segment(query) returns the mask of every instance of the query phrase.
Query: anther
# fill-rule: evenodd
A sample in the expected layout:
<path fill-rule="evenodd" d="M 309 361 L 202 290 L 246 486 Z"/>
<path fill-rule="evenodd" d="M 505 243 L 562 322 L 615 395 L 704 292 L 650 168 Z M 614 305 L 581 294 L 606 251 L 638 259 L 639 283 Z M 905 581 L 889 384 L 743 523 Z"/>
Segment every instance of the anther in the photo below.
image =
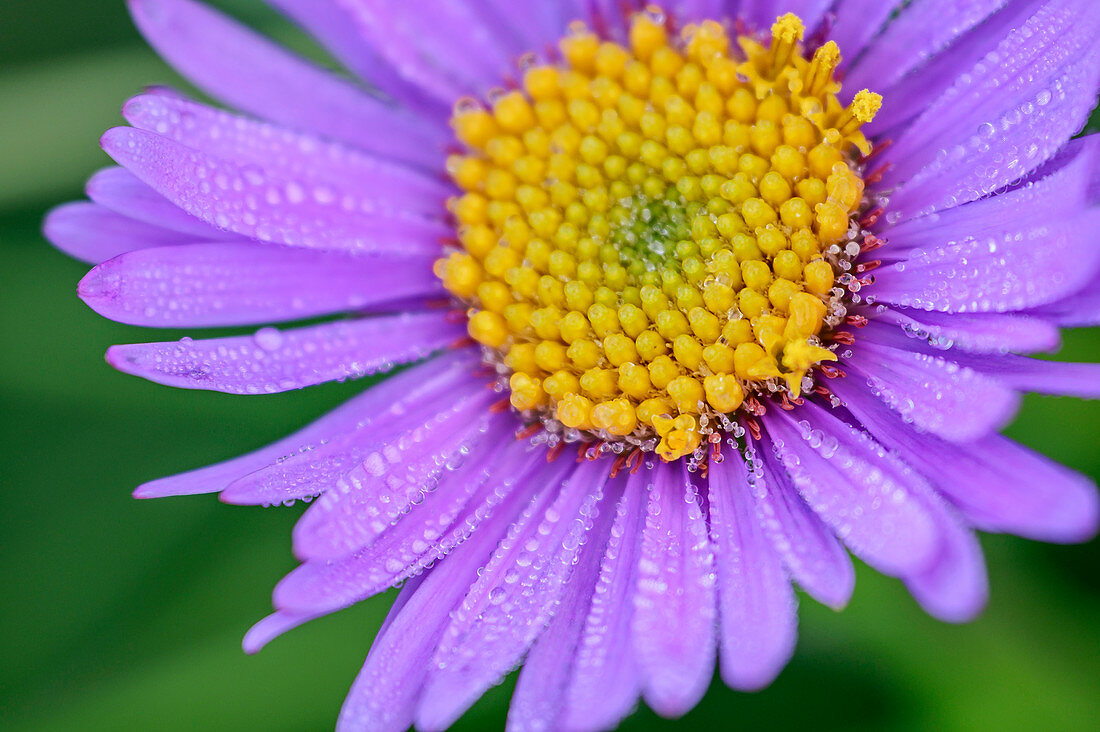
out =
<path fill-rule="evenodd" d="M 794 54 L 798 43 L 802 39 L 804 32 L 804 26 L 800 18 L 791 12 L 778 17 L 772 27 L 772 42 L 769 57 L 769 70 L 770 78 L 774 78 L 785 68 L 789 65 Z"/>

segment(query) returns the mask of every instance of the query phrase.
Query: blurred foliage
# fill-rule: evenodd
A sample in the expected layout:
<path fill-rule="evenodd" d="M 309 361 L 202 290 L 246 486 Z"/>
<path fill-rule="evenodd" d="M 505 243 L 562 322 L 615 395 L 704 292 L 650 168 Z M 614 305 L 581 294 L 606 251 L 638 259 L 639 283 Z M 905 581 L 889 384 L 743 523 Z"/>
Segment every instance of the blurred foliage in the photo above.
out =
<path fill-rule="evenodd" d="M 87 268 L 50 249 L 38 232 L 46 208 L 79 195 L 84 178 L 107 161 L 95 144 L 101 131 L 119 122 L 118 106 L 144 84 L 176 81 L 133 31 L 120 0 L 39 0 L 6 4 L 0 26 L 0 278 L 3 347 L 0 351 L 0 416 L 5 506 L 0 513 L 0 620 L 0 726 L 7 730 L 328 729 L 392 598 L 380 597 L 292 632 L 255 657 L 245 657 L 238 642 L 248 625 L 268 612 L 270 587 L 294 565 L 289 549 L 290 529 L 300 509 L 247 509 L 224 506 L 211 496 L 138 502 L 128 496 L 131 488 L 144 480 L 229 457 L 284 435 L 362 388 L 362 384 L 337 384 L 262 399 L 168 389 L 115 373 L 100 358 L 109 343 L 178 337 L 110 323 L 94 315 L 75 298 L 75 283 Z M 1045 546 L 1007 537 L 983 537 L 990 565 L 993 599 L 980 621 L 959 627 L 938 623 L 922 614 L 899 584 L 862 568 L 852 605 L 840 615 L 804 600 L 800 646 L 791 665 L 771 688 L 756 694 L 737 694 L 716 683 L 703 703 L 681 721 L 661 721 L 644 708 L 624 723 L 624 729 L 690 729 L 709 727 L 911 730 L 1094 729 L 1100 714 L 1100 595 L 1098 542 L 1078 547 Z M 1010 435 L 1081 471 L 1100 476 L 1100 404 L 1030 396 Z M 456 727 L 462 729 L 501 728 L 512 682 L 491 691 Z M 252 0 L 217 3 L 303 50 L 307 41 Z M 1100 361 L 1100 341 L 1094 331 L 1069 333 L 1061 358 Z"/>

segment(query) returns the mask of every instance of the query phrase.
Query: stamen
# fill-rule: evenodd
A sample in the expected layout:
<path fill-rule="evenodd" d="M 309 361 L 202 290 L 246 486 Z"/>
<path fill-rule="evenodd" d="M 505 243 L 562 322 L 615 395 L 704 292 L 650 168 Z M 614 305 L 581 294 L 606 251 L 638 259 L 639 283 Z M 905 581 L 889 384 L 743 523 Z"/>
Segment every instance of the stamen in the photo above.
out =
<path fill-rule="evenodd" d="M 802 40 L 805 29 L 801 19 L 793 13 L 787 13 L 776 20 L 772 27 L 772 40 L 769 61 L 770 78 L 775 78 L 781 70 L 789 66 L 794 55 L 798 42 Z"/>

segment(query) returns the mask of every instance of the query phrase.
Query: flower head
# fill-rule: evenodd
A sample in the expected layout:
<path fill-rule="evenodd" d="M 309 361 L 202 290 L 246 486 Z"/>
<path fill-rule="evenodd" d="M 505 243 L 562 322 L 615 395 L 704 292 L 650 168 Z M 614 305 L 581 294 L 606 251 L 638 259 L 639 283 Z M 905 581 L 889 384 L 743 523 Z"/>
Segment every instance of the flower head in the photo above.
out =
<path fill-rule="evenodd" d="M 263 505 L 315 499 L 294 530 L 294 551 L 303 563 L 275 588 L 275 610 L 244 639 L 251 652 L 293 627 L 404 583 L 340 716 L 344 729 L 444 728 L 518 663 L 524 662 L 509 718 L 515 729 L 613 727 L 641 697 L 662 715 L 682 715 L 702 696 L 719 657 L 722 679 L 738 690 L 766 686 L 789 660 L 796 639 L 794 581 L 813 598 L 839 609 L 854 591 L 850 553 L 903 582 L 926 611 L 949 622 L 973 618 L 988 594 L 975 528 L 1053 541 L 1084 541 L 1097 530 L 1095 486 L 998 435 L 1025 391 L 1097 397 L 1100 369 L 1021 356 L 1058 347 L 1058 325 L 1096 325 L 1100 282 L 1095 140 L 1071 140 L 1094 105 L 1100 76 L 1100 12 L 1084 0 L 893 4 L 837 0 L 672 0 L 648 6 L 599 0 L 538 3 L 272 0 L 368 82 L 373 91 L 291 55 L 194 0 L 132 0 L 136 23 L 167 61 L 241 115 L 158 89 L 131 100 L 102 146 L 119 164 L 89 181 L 90 204 L 71 204 L 52 213 L 46 231 L 60 248 L 97 265 L 79 285 L 83 300 L 109 318 L 153 327 L 264 326 L 251 335 L 112 347 L 107 359 L 119 369 L 171 385 L 243 394 L 278 392 L 412 365 L 289 438 L 232 461 L 142 485 L 139 497 L 218 492 L 226 502 Z M 266 324 L 317 317 L 325 322 L 281 330 Z"/>

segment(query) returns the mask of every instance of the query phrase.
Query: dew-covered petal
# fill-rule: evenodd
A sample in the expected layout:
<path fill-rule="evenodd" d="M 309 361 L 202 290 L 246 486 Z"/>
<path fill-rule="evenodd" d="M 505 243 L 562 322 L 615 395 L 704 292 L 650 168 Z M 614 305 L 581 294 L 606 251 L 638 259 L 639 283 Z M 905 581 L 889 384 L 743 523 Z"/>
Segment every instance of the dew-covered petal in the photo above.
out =
<path fill-rule="evenodd" d="M 987 575 L 981 548 L 973 532 L 964 526 L 959 516 L 932 491 L 917 494 L 937 525 L 941 539 L 937 555 L 926 569 L 903 579 L 910 592 L 926 612 L 943 621 L 957 623 L 970 621 L 981 612 L 987 602 L 989 592 Z"/>
<path fill-rule="evenodd" d="M 198 241 L 194 236 L 167 229 L 122 215 L 95 203 L 73 202 L 54 208 L 46 217 L 43 228 L 45 237 L 56 247 L 70 256 L 94 264 L 109 260 L 121 254 L 144 248 L 188 244 Z"/>
<path fill-rule="evenodd" d="M 425 0 L 415 3 L 393 3 L 386 0 L 336 0 L 348 12 L 358 31 L 391 65 L 405 79 L 448 105 L 465 95 L 481 95 L 491 87 L 500 85 L 514 55 L 522 51 L 507 48 L 506 40 L 479 12 L 476 4 L 449 2 L 445 0 Z"/>
<path fill-rule="evenodd" d="M 355 378 L 385 371 L 398 364 L 418 360 L 463 338 L 466 329 L 447 312 L 372 317 L 286 330 L 266 327 L 252 335 L 203 340 L 182 339 L 176 342 L 144 343 L 113 346 L 107 350 L 107 361 L 118 370 L 166 385 L 241 394 L 277 393 L 330 381 Z"/>
<path fill-rule="evenodd" d="M 245 635 L 242 642 L 244 652 L 251 655 L 257 653 L 273 640 L 291 630 L 317 618 L 321 614 L 297 614 L 281 611 L 277 611 L 254 624 Z"/>
<path fill-rule="evenodd" d="M 802 499 L 785 469 L 775 456 L 770 446 L 766 444 L 760 452 L 749 451 L 754 466 L 747 475 L 761 526 L 792 577 L 811 597 L 836 610 L 842 609 L 850 600 L 855 584 L 855 573 L 850 557 L 831 531 Z"/>
<path fill-rule="evenodd" d="M 798 15 L 804 23 L 807 31 L 811 31 L 817 27 L 826 12 L 833 4 L 833 0 L 754 0 L 743 4 L 741 14 L 749 23 L 759 29 L 769 30 L 779 16 L 789 12 Z"/>
<path fill-rule="evenodd" d="M 890 309 L 877 314 L 876 320 L 898 326 L 909 336 L 927 341 L 931 345 L 941 350 L 956 349 L 977 353 L 1037 352 L 1057 350 L 1061 342 L 1059 329 L 1046 320 L 1024 315 L 991 313 L 963 314 L 928 312 L 910 309 Z"/>
<path fill-rule="evenodd" d="M 265 0 L 313 36 L 347 68 L 368 82 L 370 86 L 379 90 L 405 106 L 420 112 L 422 119 L 437 120 L 440 126 L 445 126 L 448 111 L 443 105 L 430 102 L 417 88 L 404 80 L 358 31 L 349 11 L 336 2 L 319 3 L 315 0 Z"/>
<path fill-rule="evenodd" d="M 135 491 L 135 498 L 149 498 L 206 493 L 220 491 L 237 478 L 277 462 L 284 457 L 308 451 L 340 435 L 354 431 L 362 425 L 385 424 L 386 415 L 401 409 L 403 399 L 417 395 L 416 385 L 433 382 L 443 376 L 457 373 L 465 376 L 478 361 L 477 354 L 473 349 L 463 349 L 450 352 L 412 367 L 369 388 L 293 434 L 252 452 L 212 465 L 145 483 Z M 255 500 L 256 504 L 275 504 L 285 500 L 280 493 L 267 500 Z"/>
<path fill-rule="evenodd" d="M 1062 327 L 1088 327 L 1100 325 L 1100 275 L 1094 277 L 1077 292 L 1057 301 L 1028 310 L 1027 314 L 1053 322 Z"/>
<path fill-rule="evenodd" d="M 318 161 L 317 178 L 291 173 L 284 168 L 269 168 L 253 162 L 234 163 L 196 150 L 149 131 L 120 127 L 108 131 L 102 138 L 103 147 L 114 159 L 185 211 L 216 226 L 250 238 L 293 246 L 365 253 L 384 252 L 432 254 L 439 251 L 439 241 L 454 234 L 444 222 L 426 219 L 414 210 L 423 204 L 422 193 L 400 185 L 384 206 L 371 199 L 358 198 L 338 187 L 343 181 L 329 181 L 322 177 L 330 168 Z M 418 201 L 412 214 L 399 208 L 406 199 Z"/>
<path fill-rule="evenodd" d="M 639 557 L 632 626 L 633 646 L 640 674 L 644 699 L 659 715 L 673 717 L 684 714 L 703 697 L 713 674 L 716 642 L 715 633 L 716 618 L 714 549 L 707 534 L 707 526 L 698 493 L 681 460 L 671 464 L 659 463 L 649 472 L 648 501 Z"/>
<path fill-rule="evenodd" d="M 457 469 L 443 476 L 438 486 L 422 502 L 396 518 L 366 547 L 340 559 L 308 561 L 283 579 L 275 589 L 274 602 L 277 607 L 298 612 L 331 612 L 370 596 L 428 569 L 467 539 L 526 478 L 539 476 L 545 466 L 545 452 L 513 439 L 514 425 L 508 415 L 501 415 L 489 429 L 494 431 Z"/>
<path fill-rule="evenodd" d="M 1088 540 L 1095 534 L 1100 517 L 1100 497 L 1092 480 L 1031 451 L 999 434 L 960 446 L 926 435 L 916 434 L 894 414 L 881 408 L 870 395 L 849 379 L 835 380 L 830 386 L 852 413 L 876 439 L 925 476 L 940 493 L 951 501 L 971 524 L 985 531 L 1005 532 L 1047 542 L 1075 542 Z"/>
<path fill-rule="evenodd" d="M 865 132 L 887 138 L 904 134 L 903 124 L 921 113 L 956 81 L 960 70 L 969 70 L 1031 16 L 1039 6 L 1052 0 L 1014 0 L 1000 3 L 999 9 L 957 36 L 956 40 L 902 77 L 881 86 L 872 87 L 890 100 L 876 116 L 875 120 L 864 127 Z M 987 9 L 999 3 L 986 3 L 982 0 Z"/>
<path fill-rule="evenodd" d="M 437 406 L 437 412 L 431 419 L 400 434 L 392 442 L 372 445 L 361 461 L 348 467 L 347 472 L 325 487 L 324 493 L 300 519 L 293 533 L 295 555 L 303 559 L 335 559 L 346 556 L 371 543 L 402 515 L 426 500 L 450 471 L 460 467 L 471 452 L 486 449 L 486 435 L 495 416 L 488 409 L 496 395 L 485 388 L 460 395 Z"/>
<path fill-rule="evenodd" d="M 1001 428 L 1012 418 L 1019 406 L 1019 396 L 1004 384 L 942 356 L 919 352 L 915 349 L 916 341 L 901 335 L 900 342 L 892 330 L 882 334 L 883 326 L 865 328 L 851 356 L 845 360 L 845 368 L 851 371 L 849 378 L 859 379 L 888 406 L 918 428 L 958 443 L 977 439 Z M 914 350 L 905 350 L 905 339 L 914 344 Z"/>
<path fill-rule="evenodd" d="M 640 683 L 631 643 L 632 599 L 636 582 L 638 556 L 647 500 L 646 484 L 650 477 L 645 472 L 628 476 L 623 495 L 617 506 L 615 519 L 601 565 L 599 577 L 583 625 L 583 635 L 576 649 L 574 668 L 566 689 L 560 725 L 570 730 L 595 730 L 612 728 L 631 711 L 640 693 Z"/>
<path fill-rule="evenodd" d="M 928 108 L 884 154 L 881 161 L 892 165 L 883 178 L 883 186 L 902 184 L 891 197 L 891 209 L 910 215 L 940 210 L 983 197 L 1027 175 L 1055 154 L 1073 134 L 1080 130 L 1095 103 L 1097 83 L 1100 78 L 1100 47 L 1095 43 L 1100 17 L 1090 0 L 1068 0 L 1046 4 Z"/>
<path fill-rule="evenodd" d="M 591 538 L 609 469 L 609 460 L 581 463 L 561 485 L 560 494 L 543 510 L 530 510 L 511 528 L 462 602 L 454 611 L 431 663 L 431 670 L 417 713 L 417 727 L 425 730 L 443 729 L 453 723 L 486 689 L 512 669 L 552 616 L 581 547 Z"/>
<path fill-rule="evenodd" d="M 122 167 L 111 167 L 102 170 L 93 175 L 86 184 L 86 193 L 94 202 L 123 216 L 176 232 L 196 240 L 234 239 L 233 235 L 222 231 L 199 219 L 188 214 L 144 183 Z"/>
<path fill-rule="evenodd" d="M 1012 354 L 978 354 L 955 349 L 949 353 L 949 358 L 961 369 L 969 369 L 1009 389 L 1056 395 L 1078 396 L 1084 398 L 1100 398 L 1100 364 L 1053 361 Z M 944 357 L 943 351 L 923 340 L 910 337 L 900 330 L 872 322 L 862 330 L 864 343 L 870 335 L 878 345 L 896 350 L 912 351 L 931 358 Z"/>
<path fill-rule="evenodd" d="M 1008 0 L 923 0 L 906 6 L 852 66 L 845 80 L 845 86 L 853 89 L 870 88 L 878 90 L 885 90 L 931 58 L 969 30 L 1005 5 Z M 882 5 L 898 5 L 883 1 Z"/>
<path fill-rule="evenodd" d="M 939 535 L 933 519 L 915 495 L 913 485 L 922 483 L 922 479 L 864 434 L 807 400 L 794 416 L 778 409 L 769 410 L 763 419 L 775 451 L 804 500 L 830 526 L 853 553 L 882 573 L 894 576 L 912 575 L 926 569 L 939 550 Z"/>
<path fill-rule="evenodd" d="M 878 0 L 837 0 L 832 10 L 833 20 L 827 37 L 836 42 L 842 54 L 842 68 L 850 66 L 872 42 L 873 38 L 882 30 L 886 22 L 897 8 L 895 3 Z"/>
<path fill-rule="evenodd" d="M 780 560 L 762 528 L 752 496 L 745 463 L 735 452 L 719 465 L 712 465 L 708 473 L 710 529 L 716 560 L 720 639 L 720 669 L 723 680 L 734 689 L 753 690 L 763 688 L 775 678 L 793 654 L 797 635 L 797 602 Z"/>
<path fill-rule="evenodd" d="M 210 327 L 244 325 L 304 318 L 340 312 L 364 312 L 379 305 L 413 297 L 430 298 L 445 294 L 431 269 L 431 257 L 370 257 L 246 243 L 224 242 L 144 249 L 130 252 L 98 265 L 81 280 L 77 293 L 95 312 L 119 322 L 150 327 Z"/>
<path fill-rule="evenodd" d="M 513 732 L 533 732 L 543 730 L 561 729 L 564 703 L 575 663 L 575 657 L 584 636 L 585 622 L 589 614 L 594 593 L 599 586 L 602 562 L 606 555 L 611 531 L 616 522 L 618 505 L 625 479 L 609 482 L 586 542 L 579 553 L 573 573 L 564 589 L 559 606 L 546 629 L 533 644 L 519 676 L 508 713 L 507 729 Z M 568 726 L 572 730 L 598 727 L 589 721 L 584 727 Z"/>
<path fill-rule="evenodd" d="M 166 137 L 187 147 L 240 166 L 247 172 L 279 174 L 294 180 L 303 190 L 302 194 L 318 203 L 337 203 L 345 209 L 359 208 L 383 217 L 389 209 L 398 208 L 431 217 L 443 216 L 443 202 L 454 190 L 438 174 L 421 172 L 378 156 L 361 152 L 338 142 L 331 142 L 267 122 L 254 120 L 182 98 L 155 94 L 143 94 L 130 99 L 123 107 L 123 115 L 134 127 Z M 290 187 L 278 193 L 291 204 L 297 196 Z M 225 188 L 215 176 L 214 186 Z M 279 200 L 270 190 L 266 195 Z M 258 171 L 247 166 L 258 166 Z"/>
<path fill-rule="evenodd" d="M 554 484 L 533 483 L 533 496 L 525 491 L 514 491 L 501 507 L 471 537 L 431 570 L 406 583 L 382 629 L 376 637 L 363 667 L 352 686 L 340 713 L 336 729 L 343 732 L 371 730 L 402 732 L 412 726 L 417 703 L 430 668 L 433 655 L 456 607 L 478 579 L 520 510 L 525 507 L 529 512 L 543 508 L 557 490 L 556 480 Z"/>
<path fill-rule="evenodd" d="M 216 11 L 194 0 L 129 0 L 136 26 L 166 62 L 210 95 L 240 110 L 301 130 L 308 130 L 393 159 L 429 166 L 438 166 L 439 149 L 447 138 L 441 126 L 423 122 L 414 115 L 388 105 L 332 74 L 294 55 Z"/>

